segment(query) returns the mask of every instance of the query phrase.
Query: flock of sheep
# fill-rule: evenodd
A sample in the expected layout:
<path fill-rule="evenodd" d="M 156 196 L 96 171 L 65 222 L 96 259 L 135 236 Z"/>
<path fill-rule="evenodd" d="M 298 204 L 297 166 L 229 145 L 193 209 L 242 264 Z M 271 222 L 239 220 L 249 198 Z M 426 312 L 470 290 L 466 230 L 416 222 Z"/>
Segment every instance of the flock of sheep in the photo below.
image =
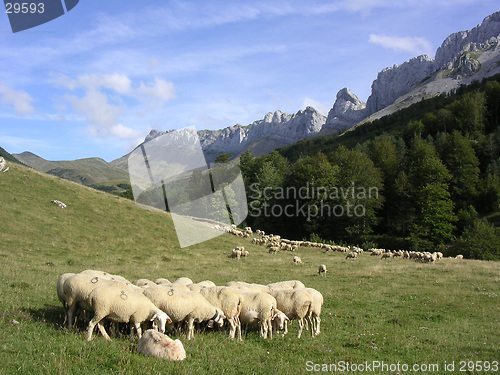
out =
<path fill-rule="evenodd" d="M 283 239 L 280 235 L 267 234 L 263 231 L 257 229 L 254 234 L 260 237 L 252 237 L 251 243 L 266 246 L 270 254 L 275 254 L 281 251 L 295 251 L 301 247 L 319 248 L 328 252 L 342 252 L 346 253 L 346 259 L 357 259 L 359 254 L 365 253 L 363 249 L 355 246 L 348 246 L 332 245 L 324 243 Z M 426 252 L 399 250 L 395 251 L 382 249 L 372 248 L 367 250 L 371 256 L 380 256 L 380 259 L 390 259 L 399 257 L 403 259 L 409 259 L 425 263 L 431 263 L 444 258 L 441 252 Z M 234 225 L 226 231 L 241 238 L 250 238 L 254 233 L 251 227 L 247 227 L 243 230 L 239 229 Z M 230 256 L 238 259 L 242 256 L 244 257 L 248 256 L 248 251 L 244 251 L 243 247 L 236 247 Z M 321 265 L 318 270 L 319 275 L 326 274 L 326 266 Z M 301 258 L 297 256 L 293 256 L 293 264 L 302 264 Z M 454 259 L 463 259 L 463 255 L 457 255 Z M 243 249 L 244 253 L 239 250 Z"/>
<path fill-rule="evenodd" d="M 232 281 L 223 286 L 218 286 L 209 280 L 196 283 L 184 276 L 172 282 L 162 278 L 155 280 L 140 279 L 133 283 L 121 276 L 94 270 L 86 270 L 79 273 L 64 273 L 57 279 L 57 295 L 65 310 L 65 322 L 71 330 L 78 312 L 92 316 L 87 325 L 86 338 L 90 341 L 96 325 L 105 339 L 110 340 L 104 321 L 112 322 L 111 333 L 115 334 L 119 323 L 129 323 L 131 337 L 136 333 L 139 338 L 139 348 L 146 353 L 160 352 L 159 356 L 171 359 L 185 357 L 185 352 L 180 341 L 171 339 L 163 333 L 168 329 L 180 330 L 187 325 L 187 340 L 194 339 L 195 323 L 204 323 L 206 328 L 211 328 L 216 325 L 222 328 L 227 321 L 229 338 L 242 340 L 241 327 L 243 323 L 249 327 L 256 326 L 262 338 L 272 338 L 273 334 L 282 331 L 284 336 L 288 331 L 287 323 L 297 319 L 299 327 L 298 336 L 300 338 L 305 325 L 313 337 L 320 334 L 320 317 L 323 300 L 322 293 L 312 288 L 306 288 L 304 284 L 297 280 L 283 281 L 266 285 L 254 284 L 238 281 Z M 171 349 L 174 354 L 159 350 L 158 345 Z M 143 339 L 143 329 L 151 325 L 154 331 L 149 330 Z"/>

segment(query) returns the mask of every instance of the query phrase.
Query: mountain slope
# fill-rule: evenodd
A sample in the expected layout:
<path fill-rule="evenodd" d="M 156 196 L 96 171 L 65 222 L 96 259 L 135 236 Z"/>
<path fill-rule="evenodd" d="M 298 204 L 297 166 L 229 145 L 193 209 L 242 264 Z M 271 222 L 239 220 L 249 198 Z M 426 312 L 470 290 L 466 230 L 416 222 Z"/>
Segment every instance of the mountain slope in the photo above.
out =
<path fill-rule="evenodd" d="M 366 103 L 362 102 L 346 88 L 342 89 L 337 95 L 337 99 L 328 116 L 322 135 L 334 134 L 358 124 L 380 118 L 424 99 L 448 92 L 464 84 L 500 73 L 500 11 L 485 18 L 481 24 L 469 30 L 454 33 L 446 38 L 436 52 L 435 60 L 426 55 L 415 57 L 400 65 L 395 65 L 379 72 L 372 85 L 372 91 Z M 345 106 L 345 102 L 354 104 Z"/>
<path fill-rule="evenodd" d="M 126 171 L 108 163 L 102 159 L 96 157 L 92 158 L 79 159 L 72 161 L 48 161 L 30 152 L 24 152 L 20 154 L 14 154 L 14 157 L 25 164 L 37 170 L 75 182 L 109 192 L 119 193 L 125 191 L 129 182 L 129 177 Z"/>

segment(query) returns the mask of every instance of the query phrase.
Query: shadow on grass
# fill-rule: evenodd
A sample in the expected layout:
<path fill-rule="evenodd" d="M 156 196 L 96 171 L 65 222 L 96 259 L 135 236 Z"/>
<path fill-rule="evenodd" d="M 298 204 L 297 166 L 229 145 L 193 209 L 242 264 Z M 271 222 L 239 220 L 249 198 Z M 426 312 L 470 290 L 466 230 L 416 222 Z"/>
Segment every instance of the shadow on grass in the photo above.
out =
<path fill-rule="evenodd" d="M 45 304 L 43 308 L 31 308 L 23 309 L 24 312 L 30 315 L 33 320 L 39 322 L 43 323 L 55 329 L 59 330 L 64 328 L 65 313 L 62 306 L 58 305 Z"/>

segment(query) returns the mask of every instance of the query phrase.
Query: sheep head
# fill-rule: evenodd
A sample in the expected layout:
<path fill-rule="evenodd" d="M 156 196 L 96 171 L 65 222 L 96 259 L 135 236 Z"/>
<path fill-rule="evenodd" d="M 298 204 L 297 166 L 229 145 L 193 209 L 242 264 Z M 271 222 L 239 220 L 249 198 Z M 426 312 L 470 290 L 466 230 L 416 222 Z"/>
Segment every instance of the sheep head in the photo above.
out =
<path fill-rule="evenodd" d="M 151 321 L 153 321 L 157 324 L 159 329 L 161 333 L 165 333 L 165 328 L 167 323 L 171 324 L 172 322 L 170 318 L 166 313 L 162 311 L 157 311 L 159 312 L 155 313 L 151 319 Z"/>
<path fill-rule="evenodd" d="M 284 323 L 290 321 L 286 314 L 281 311 L 277 309 L 275 309 L 275 313 L 272 318 L 272 320 L 277 328 L 277 330 L 283 330 L 284 328 Z"/>

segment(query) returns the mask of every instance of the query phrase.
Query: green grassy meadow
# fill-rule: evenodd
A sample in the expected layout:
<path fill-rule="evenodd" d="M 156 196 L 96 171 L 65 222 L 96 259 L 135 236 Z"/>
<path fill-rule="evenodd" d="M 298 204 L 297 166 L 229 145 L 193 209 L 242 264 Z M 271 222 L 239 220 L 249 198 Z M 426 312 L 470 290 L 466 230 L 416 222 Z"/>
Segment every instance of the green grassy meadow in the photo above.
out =
<path fill-rule="evenodd" d="M 0 260 L 0 374 L 308 374 L 312 364 L 383 362 L 387 364 L 438 364 L 436 371 L 418 372 L 436 374 L 467 373 L 495 373 L 491 371 L 460 371 L 460 361 L 500 361 L 500 262 L 446 259 L 433 264 L 423 264 L 401 259 L 383 261 L 364 253 L 356 260 L 345 260 L 345 255 L 311 248 L 301 248 L 295 253 L 268 254 L 265 248 L 227 234 L 188 248 L 180 250 L 170 217 L 165 212 L 141 210 L 133 202 L 34 171 L 21 165 L 10 164 L 10 171 L 0 174 Z M 86 269 L 98 269 L 121 275 L 129 279 L 166 277 L 172 281 L 178 277 L 187 276 L 197 282 L 208 279 L 220 286 L 233 279 L 263 284 L 295 278 L 322 292 L 325 298 L 322 315 L 321 334 L 312 339 L 307 331 L 297 340 L 297 323 L 292 324 L 288 336 L 264 340 L 255 332 L 248 332 L 243 342 L 231 341 L 224 332 L 198 332 L 194 340 L 188 341 L 183 333 L 179 336 L 187 351 L 187 359 L 179 364 L 140 355 L 135 351 L 136 343 L 125 336 L 107 342 L 97 332 L 91 342 L 86 341 L 82 330 L 70 331 L 62 327 L 64 311 L 56 296 L 56 279 L 63 272 L 79 272 Z M 238 261 L 227 257 L 234 246 L 243 246 L 251 252 L 249 258 Z M 318 277 L 317 268 L 322 262 L 328 266 L 327 277 Z M 292 264 L 293 255 L 300 255 L 304 264 L 298 267 Z M 66 203 L 68 209 L 62 209 L 52 203 L 53 198 Z M 455 364 L 455 372 L 445 371 L 444 362 Z M 372 374 L 412 372 L 373 370 Z"/>

